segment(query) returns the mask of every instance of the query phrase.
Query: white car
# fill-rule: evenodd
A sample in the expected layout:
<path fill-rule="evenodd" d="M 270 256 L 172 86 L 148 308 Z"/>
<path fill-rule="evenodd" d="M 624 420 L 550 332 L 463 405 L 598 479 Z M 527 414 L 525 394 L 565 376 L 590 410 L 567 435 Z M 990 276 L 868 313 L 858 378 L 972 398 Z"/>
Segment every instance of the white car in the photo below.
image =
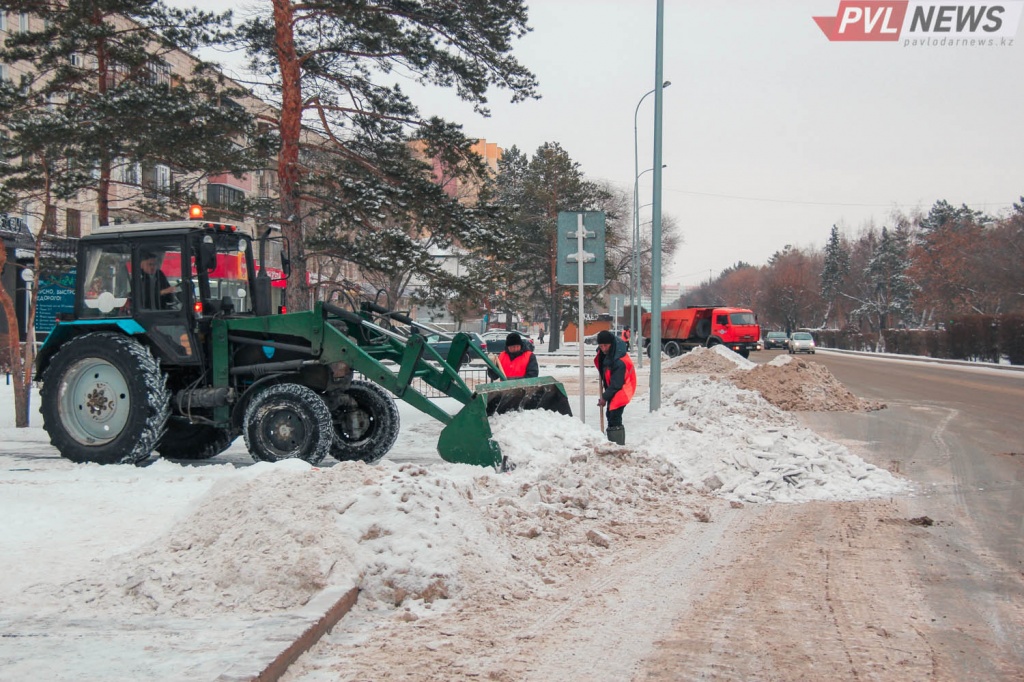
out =
<path fill-rule="evenodd" d="M 505 350 L 507 336 L 510 332 L 503 330 L 491 330 L 484 333 L 482 337 L 486 344 L 489 353 L 495 354 L 499 354 Z M 533 340 L 526 332 L 518 331 L 524 342 L 525 350 L 535 351 L 535 345 Z"/>
<path fill-rule="evenodd" d="M 795 332 L 789 337 L 788 348 L 788 352 L 792 354 L 800 352 L 806 352 L 811 354 L 815 354 L 815 342 L 811 334 L 807 332 Z"/>

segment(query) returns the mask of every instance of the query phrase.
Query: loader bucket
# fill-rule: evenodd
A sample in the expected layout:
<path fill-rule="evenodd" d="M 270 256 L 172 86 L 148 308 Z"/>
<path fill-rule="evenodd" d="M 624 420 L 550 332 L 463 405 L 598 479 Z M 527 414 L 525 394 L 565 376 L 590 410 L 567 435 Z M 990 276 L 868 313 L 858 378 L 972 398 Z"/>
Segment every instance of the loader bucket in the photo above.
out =
<path fill-rule="evenodd" d="M 505 471 L 509 465 L 504 460 L 497 443 L 491 439 L 492 433 L 488 420 L 489 416 L 515 410 L 545 409 L 571 416 L 571 411 L 563 385 L 550 377 L 539 377 L 476 385 L 474 396 L 441 432 L 438 444 L 438 452 L 444 461 L 494 467 Z"/>
<path fill-rule="evenodd" d="M 500 467 L 502 463 L 502 456 L 498 444 L 491 439 L 492 433 L 487 418 L 487 404 L 483 397 L 476 395 L 454 416 L 452 420 L 441 432 L 437 447 L 438 452 L 442 459 L 448 462 Z"/>
<path fill-rule="evenodd" d="M 475 386 L 476 393 L 484 397 L 487 405 L 486 412 L 487 416 L 518 410 L 545 409 L 569 416 L 572 414 L 564 388 L 561 383 L 549 376 L 505 381 Z"/>

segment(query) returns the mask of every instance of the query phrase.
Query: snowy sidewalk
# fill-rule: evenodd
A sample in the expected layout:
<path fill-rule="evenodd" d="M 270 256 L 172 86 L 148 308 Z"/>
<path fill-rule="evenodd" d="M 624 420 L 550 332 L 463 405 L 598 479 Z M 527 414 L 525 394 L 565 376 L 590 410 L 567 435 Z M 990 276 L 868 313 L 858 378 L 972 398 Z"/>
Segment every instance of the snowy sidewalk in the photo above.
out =
<path fill-rule="evenodd" d="M 203 680 L 276 680 L 298 656 L 310 647 L 350 609 L 357 597 L 357 588 L 327 588 L 302 608 L 261 618 L 199 617 L 134 617 L 129 620 L 116 619 L 102 612 L 91 618 L 72 613 L 65 617 L 36 618 L 26 613 L 5 613 L 0 622 L 0 680 L 47 680 L 53 682 L 100 682 L 157 680 L 164 682 Z M 31 640 L 31 647 L 22 646 Z"/>

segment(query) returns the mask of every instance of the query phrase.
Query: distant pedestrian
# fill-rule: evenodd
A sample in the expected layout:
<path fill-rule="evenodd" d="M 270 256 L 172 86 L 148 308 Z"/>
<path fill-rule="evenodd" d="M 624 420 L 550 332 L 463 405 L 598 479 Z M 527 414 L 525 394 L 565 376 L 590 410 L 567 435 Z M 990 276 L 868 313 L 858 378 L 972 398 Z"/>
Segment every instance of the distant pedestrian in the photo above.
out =
<path fill-rule="evenodd" d="M 538 343 L 542 344 L 544 342 L 544 338 L 545 332 L 544 328 L 542 327 L 539 333 L 538 338 Z"/>
<path fill-rule="evenodd" d="M 525 349 L 523 343 L 521 335 L 516 332 L 512 332 L 506 336 L 505 350 L 498 357 L 498 364 L 507 379 L 532 378 L 539 376 L 539 367 L 535 356 L 532 351 Z M 487 370 L 493 380 L 499 378 L 493 371 Z"/>
<path fill-rule="evenodd" d="M 629 346 L 631 335 L 630 327 L 625 325 L 621 333 L 621 337 L 624 342 Z"/>
<path fill-rule="evenodd" d="M 606 407 L 608 440 L 621 445 L 625 444 L 625 431 L 622 421 L 623 411 L 635 393 L 637 380 L 635 369 L 624 341 L 617 339 L 613 333 L 606 329 L 597 334 L 598 353 L 595 357 L 595 365 L 598 369 L 603 390 L 598 402 L 598 407 Z"/>

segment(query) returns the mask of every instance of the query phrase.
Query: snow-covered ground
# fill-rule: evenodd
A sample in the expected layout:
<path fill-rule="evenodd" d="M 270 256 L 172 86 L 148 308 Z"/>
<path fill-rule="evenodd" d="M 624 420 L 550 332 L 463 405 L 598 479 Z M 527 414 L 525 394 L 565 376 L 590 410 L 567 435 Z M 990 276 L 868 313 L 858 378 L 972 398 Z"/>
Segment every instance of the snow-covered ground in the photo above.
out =
<path fill-rule="evenodd" d="M 587 421 L 540 411 L 509 414 L 491 420 L 495 438 L 517 467 L 509 473 L 441 462 L 434 449 L 441 425 L 399 402 L 403 426 L 396 448 L 378 465 L 291 462 L 252 464 L 240 438 L 227 453 L 207 462 L 182 464 L 158 459 L 140 467 L 79 465 L 63 460 L 49 444 L 37 413 L 30 428 L 14 429 L 10 391 L 0 391 L 0 570 L 0 680 L 214 679 L 226 671 L 248 670 L 257 640 L 281 637 L 281 624 L 332 591 L 358 586 L 366 623 L 400 613 L 411 619 L 428 618 L 468 599 L 498 598 L 493 587 L 526 595 L 543 591 L 551 581 L 539 556 L 563 554 L 567 543 L 579 543 L 570 554 L 583 563 L 608 544 L 601 523 L 638 521 L 672 507 L 698 515 L 704 502 L 717 496 L 740 504 L 865 499 L 907 492 L 908 484 L 799 426 L 795 418 L 765 401 L 760 395 L 705 374 L 669 371 L 663 375 L 661 409 L 650 414 L 642 389 L 626 410 L 627 446 L 610 445 L 597 428 L 596 395 L 587 401 Z M 753 366 L 728 351 L 701 351 L 748 369 Z M 579 370 L 565 366 L 550 371 L 570 383 Z"/>

